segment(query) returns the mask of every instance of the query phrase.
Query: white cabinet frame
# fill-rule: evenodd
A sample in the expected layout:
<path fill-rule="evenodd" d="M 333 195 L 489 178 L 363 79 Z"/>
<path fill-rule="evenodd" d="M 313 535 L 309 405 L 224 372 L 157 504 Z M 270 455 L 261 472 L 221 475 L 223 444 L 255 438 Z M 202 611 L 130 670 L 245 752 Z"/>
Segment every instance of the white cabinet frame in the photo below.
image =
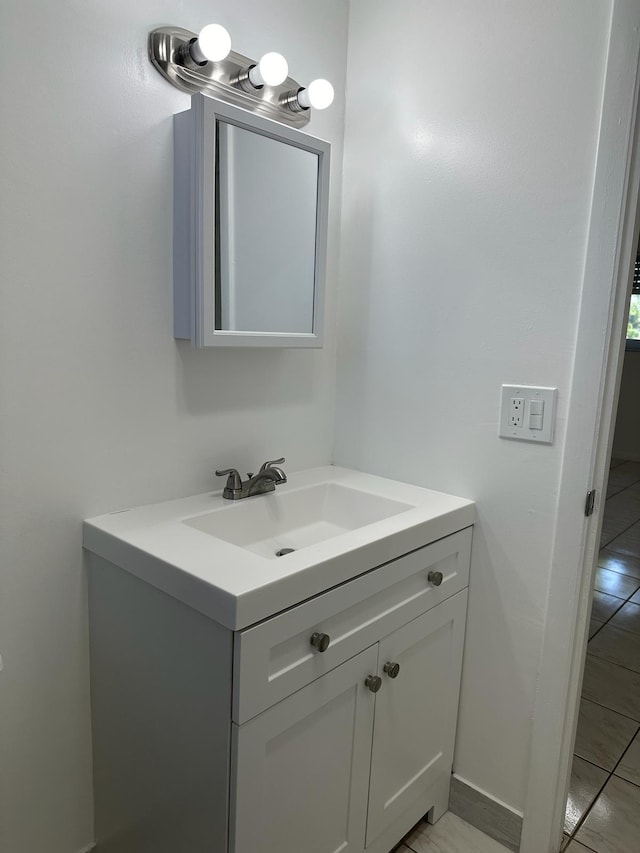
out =
<path fill-rule="evenodd" d="M 330 143 L 235 106 L 199 94 L 192 97 L 191 109 L 174 116 L 174 338 L 191 340 L 195 347 L 286 347 L 321 348 L 323 343 L 330 162 Z M 318 185 L 316 223 L 313 324 L 312 333 L 290 333 L 217 330 L 215 290 L 216 282 L 215 237 L 217 224 L 216 215 L 216 175 L 215 170 L 216 122 L 218 118 L 237 127 L 275 139 L 318 155 Z M 282 248 L 285 253 L 287 234 L 282 234 Z"/>

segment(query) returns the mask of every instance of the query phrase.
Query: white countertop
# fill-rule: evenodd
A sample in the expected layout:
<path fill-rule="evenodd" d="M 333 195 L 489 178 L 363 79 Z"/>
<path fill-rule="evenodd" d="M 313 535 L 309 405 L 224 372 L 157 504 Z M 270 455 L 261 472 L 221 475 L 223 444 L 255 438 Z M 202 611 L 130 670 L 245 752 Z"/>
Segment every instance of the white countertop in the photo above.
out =
<path fill-rule="evenodd" d="M 83 544 L 86 549 L 115 564 L 233 630 L 241 629 L 409 552 L 473 524 L 476 505 L 470 500 L 343 468 L 328 466 L 290 474 L 287 483 L 277 486 L 278 493 L 290 492 L 316 484 L 335 483 L 412 505 L 411 509 L 301 549 L 281 559 L 267 559 L 246 549 L 221 540 L 184 523 L 184 519 L 216 510 L 236 512 L 245 501 L 225 501 L 219 491 L 120 511 L 85 520 L 83 528 Z M 269 501 L 271 494 L 244 499 L 250 501 Z"/>

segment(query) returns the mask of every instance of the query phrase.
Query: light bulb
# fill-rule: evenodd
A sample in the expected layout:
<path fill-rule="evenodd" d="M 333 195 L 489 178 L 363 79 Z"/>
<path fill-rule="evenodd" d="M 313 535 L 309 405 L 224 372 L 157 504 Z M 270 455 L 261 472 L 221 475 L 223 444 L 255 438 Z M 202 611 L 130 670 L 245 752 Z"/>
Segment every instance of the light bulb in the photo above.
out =
<path fill-rule="evenodd" d="M 332 85 L 329 81 L 320 78 L 312 81 L 306 89 L 302 89 L 298 94 L 298 101 L 301 107 L 305 109 L 312 107 L 318 110 L 322 110 L 330 106 L 334 99 L 334 90 Z"/>
<path fill-rule="evenodd" d="M 264 85 L 275 86 L 280 85 L 288 77 L 288 65 L 286 59 L 280 54 L 273 51 L 262 56 L 258 64 L 252 67 L 249 73 L 249 80 L 254 87 L 258 88 Z"/>
<path fill-rule="evenodd" d="M 218 24 L 208 24 L 200 32 L 196 41 L 191 44 L 190 50 L 192 58 L 198 63 L 202 63 L 208 61 L 221 61 L 227 57 L 231 49 L 231 41 L 229 33 L 225 28 Z"/>

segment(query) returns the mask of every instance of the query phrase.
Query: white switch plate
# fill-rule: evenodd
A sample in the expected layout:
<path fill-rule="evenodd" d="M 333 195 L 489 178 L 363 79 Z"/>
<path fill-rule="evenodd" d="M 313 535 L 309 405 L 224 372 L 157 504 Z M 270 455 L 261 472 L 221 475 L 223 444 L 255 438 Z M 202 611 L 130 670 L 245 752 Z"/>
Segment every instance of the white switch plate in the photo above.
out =
<path fill-rule="evenodd" d="M 557 388 L 518 385 L 502 385 L 501 406 L 499 428 L 499 437 L 549 444 L 553 442 L 557 393 Z M 531 403 L 543 401 L 542 427 L 538 430 L 530 427 Z M 524 399 L 524 409 L 521 425 L 513 425 L 513 403 L 514 399 Z"/>

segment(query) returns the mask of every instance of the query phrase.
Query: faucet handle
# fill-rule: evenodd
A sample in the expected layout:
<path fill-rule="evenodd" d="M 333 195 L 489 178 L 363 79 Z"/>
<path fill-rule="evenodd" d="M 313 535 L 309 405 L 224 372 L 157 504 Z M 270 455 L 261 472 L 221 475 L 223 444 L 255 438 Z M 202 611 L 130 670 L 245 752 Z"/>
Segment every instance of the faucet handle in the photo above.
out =
<path fill-rule="evenodd" d="M 228 477 L 225 489 L 234 490 L 238 490 L 242 488 L 242 481 L 239 472 L 234 467 L 229 469 L 219 470 L 215 471 L 216 476 L 228 476 Z"/>
<path fill-rule="evenodd" d="M 278 459 L 264 462 L 259 471 L 262 472 L 268 468 L 273 466 L 282 464 L 286 461 L 284 457 Z"/>

